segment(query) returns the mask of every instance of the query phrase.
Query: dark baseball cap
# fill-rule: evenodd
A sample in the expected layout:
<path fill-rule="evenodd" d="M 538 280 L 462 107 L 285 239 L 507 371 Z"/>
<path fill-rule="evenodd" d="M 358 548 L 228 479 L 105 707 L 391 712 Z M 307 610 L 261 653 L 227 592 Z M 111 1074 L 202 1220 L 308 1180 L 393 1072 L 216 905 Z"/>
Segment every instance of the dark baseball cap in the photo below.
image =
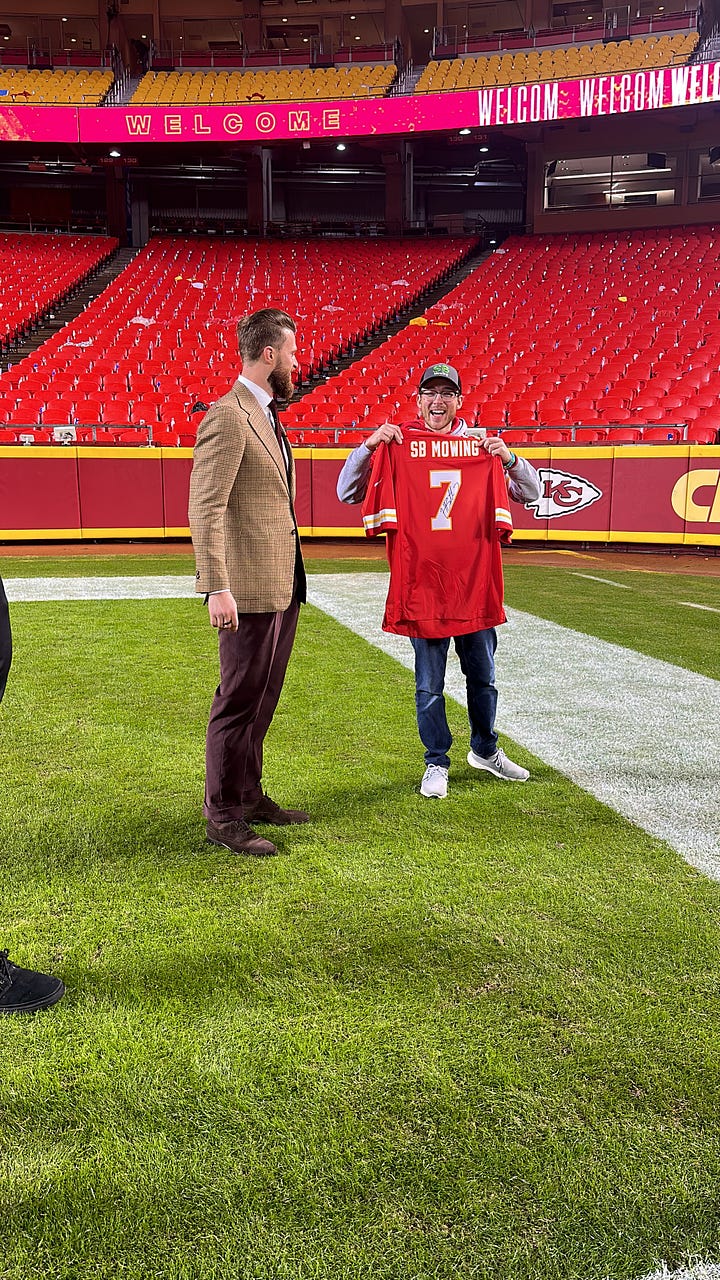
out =
<path fill-rule="evenodd" d="M 436 363 L 425 370 L 421 378 L 419 385 L 419 390 L 422 390 L 428 382 L 438 379 L 446 381 L 453 385 L 460 394 L 461 392 L 461 384 L 459 375 L 457 371 L 453 366 L 443 363 Z"/>

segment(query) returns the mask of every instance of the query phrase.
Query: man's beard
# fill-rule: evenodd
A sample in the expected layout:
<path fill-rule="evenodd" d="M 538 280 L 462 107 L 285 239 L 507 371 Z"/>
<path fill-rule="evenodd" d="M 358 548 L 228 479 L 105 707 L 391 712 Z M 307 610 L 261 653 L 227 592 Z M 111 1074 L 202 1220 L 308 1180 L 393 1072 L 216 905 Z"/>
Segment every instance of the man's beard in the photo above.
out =
<path fill-rule="evenodd" d="M 290 373 L 276 368 L 271 371 L 268 375 L 268 382 L 274 394 L 275 399 L 281 403 L 285 403 L 291 400 L 294 390 L 292 378 Z"/>

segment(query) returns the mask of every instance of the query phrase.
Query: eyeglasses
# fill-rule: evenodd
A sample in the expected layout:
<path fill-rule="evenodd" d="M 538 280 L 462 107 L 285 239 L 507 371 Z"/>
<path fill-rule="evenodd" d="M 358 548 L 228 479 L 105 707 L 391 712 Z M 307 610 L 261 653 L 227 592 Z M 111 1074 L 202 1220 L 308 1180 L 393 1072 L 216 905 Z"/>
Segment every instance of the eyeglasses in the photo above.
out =
<path fill-rule="evenodd" d="M 450 389 L 436 390 L 425 389 L 420 391 L 420 395 L 429 399 L 433 399 L 439 396 L 444 400 L 450 400 L 457 397 L 458 392 Z"/>

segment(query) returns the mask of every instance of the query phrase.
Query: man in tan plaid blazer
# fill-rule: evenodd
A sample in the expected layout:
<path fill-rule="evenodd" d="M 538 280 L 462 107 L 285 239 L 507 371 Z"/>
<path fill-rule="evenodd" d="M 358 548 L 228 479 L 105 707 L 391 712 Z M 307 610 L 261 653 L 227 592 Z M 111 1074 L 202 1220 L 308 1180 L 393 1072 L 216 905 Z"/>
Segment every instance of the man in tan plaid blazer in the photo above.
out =
<path fill-rule="evenodd" d="M 292 452 L 277 415 L 276 400 L 287 401 L 293 394 L 292 373 L 298 368 L 294 321 L 282 311 L 267 308 L 243 318 L 237 329 L 243 372 L 228 394 L 212 405 L 198 428 L 190 486 L 189 516 L 196 561 L 196 590 L 206 596 L 210 622 L 219 632 L 220 682 L 213 701 L 207 735 L 205 805 L 208 840 L 238 853 L 264 857 L 277 852 L 275 845 L 255 832 L 250 823 L 268 823 L 280 826 L 308 821 L 307 813 L 279 807 L 261 788 L 263 744 L 279 698 L 296 631 L 300 604 L 305 600 L 305 576 L 294 509 L 295 475 Z"/>

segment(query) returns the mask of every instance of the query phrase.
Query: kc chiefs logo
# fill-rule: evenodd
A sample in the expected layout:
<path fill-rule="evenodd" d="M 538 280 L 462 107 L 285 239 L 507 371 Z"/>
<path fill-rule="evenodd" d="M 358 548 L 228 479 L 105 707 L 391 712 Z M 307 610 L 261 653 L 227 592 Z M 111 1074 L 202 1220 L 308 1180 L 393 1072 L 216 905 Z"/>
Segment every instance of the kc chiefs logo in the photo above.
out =
<path fill-rule="evenodd" d="M 540 468 L 538 472 L 541 483 L 541 495 L 536 501 L 525 504 L 527 508 L 533 509 L 537 520 L 560 517 L 587 508 L 603 496 L 602 491 L 584 477 L 551 468 Z"/>

